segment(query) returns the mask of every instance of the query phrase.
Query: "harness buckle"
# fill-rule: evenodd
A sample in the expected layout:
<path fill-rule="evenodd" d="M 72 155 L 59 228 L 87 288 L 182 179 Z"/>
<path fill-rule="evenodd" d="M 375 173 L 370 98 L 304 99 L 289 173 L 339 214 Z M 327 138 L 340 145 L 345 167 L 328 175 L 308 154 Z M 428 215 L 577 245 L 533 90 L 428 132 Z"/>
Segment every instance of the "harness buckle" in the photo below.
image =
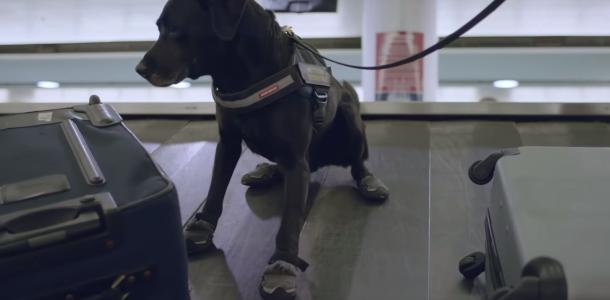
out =
<path fill-rule="evenodd" d="M 329 95 L 328 94 L 329 89 L 327 87 L 323 87 L 315 86 L 313 89 L 314 105 L 313 116 L 314 124 L 319 125 L 324 123 L 326 119 L 326 109 Z"/>
<path fill-rule="evenodd" d="M 314 88 L 314 96 L 318 99 L 319 103 L 322 99 L 324 101 L 322 102 L 326 102 L 328 98 L 328 91 L 324 90 L 319 90 L 321 89 Z"/>

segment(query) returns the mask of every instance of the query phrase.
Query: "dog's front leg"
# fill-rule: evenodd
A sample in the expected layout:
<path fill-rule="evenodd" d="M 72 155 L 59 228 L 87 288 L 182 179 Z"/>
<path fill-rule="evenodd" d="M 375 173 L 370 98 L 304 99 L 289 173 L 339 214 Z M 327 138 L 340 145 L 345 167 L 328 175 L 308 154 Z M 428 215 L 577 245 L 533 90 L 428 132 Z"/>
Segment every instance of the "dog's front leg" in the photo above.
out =
<path fill-rule="evenodd" d="M 202 218 L 214 225 L 216 225 L 222 212 L 224 196 L 225 196 L 228 185 L 242 152 L 241 143 L 241 139 L 233 137 L 232 138 L 222 137 L 216 149 L 215 159 L 214 164 L 211 183 L 206 202 L 202 210 Z"/>
<path fill-rule="evenodd" d="M 285 197 L 281 225 L 276 238 L 276 251 L 266 269 L 261 286 L 261 293 L 265 299 L 288 299 L 292 297 L 296 294 L 296 282 L 297 268 L 304 270 L 306 267 L 306 263 L 299 259 L 298 254 L 300 233 L 304 222 L 310 174 L 309 162 L 303 157 L 288 164 L 280 164 L 283 170 L 284 176 L 284 193 Z"/>
<path fill-rule="evenodd" d="M 241 143 L 241 138 L 236 135 L 221 135 L 220 140 L 217 146 L 216 151 L 211 183 L 207 198 L 203 208 L 187 226 L 185 233 L 188 253 L 193 254 L 204 252 L 212 246 L 212 239 L 215 228 L 222 213 L 223 203 L 224 198 L 228 185 L 242 152 Z"/>
<path fill-rule="evenodd" d="M 288 166 L 283 166 L 285 175 L 284 192 L 284 205 L 281 224 L 280 228 L 276 237 L 276 252 L 273 258 L 287 260 L 294 264 L 298 258 L 299 236 L 304 222 L 306 202 L 310 175 L 309 164 L 304 157 Z"/>

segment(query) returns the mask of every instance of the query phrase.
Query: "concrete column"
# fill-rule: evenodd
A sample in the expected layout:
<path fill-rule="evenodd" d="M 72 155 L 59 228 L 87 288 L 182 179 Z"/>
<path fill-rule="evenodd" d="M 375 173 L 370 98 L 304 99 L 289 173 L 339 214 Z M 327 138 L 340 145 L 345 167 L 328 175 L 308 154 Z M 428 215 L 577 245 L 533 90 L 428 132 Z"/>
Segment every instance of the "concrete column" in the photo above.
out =
<path fill-rule="evenodd" d="M 436 6 L 437 0 L 363 0 L 363 31 L 362 39 L 363 63 L 368 66 L 391 63 L 419 52 L 438 41 L 436 25 Z M 422 60 L 400 67 L 378 71 L 362 71 L 364 101 L 436 101 L 436 92 L 438 85 L 438 55 L 435 53 Z"/>

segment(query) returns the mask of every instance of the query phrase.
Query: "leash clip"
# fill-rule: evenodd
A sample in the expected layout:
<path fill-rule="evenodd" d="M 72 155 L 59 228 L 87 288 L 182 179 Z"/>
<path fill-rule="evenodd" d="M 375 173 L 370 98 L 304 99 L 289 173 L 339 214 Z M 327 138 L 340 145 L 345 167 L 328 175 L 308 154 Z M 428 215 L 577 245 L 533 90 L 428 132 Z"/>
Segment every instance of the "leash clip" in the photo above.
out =
<path fill-rule="evenodd" d="M 282 26 L 281 31 L 290 37 L 294 37 L 295 33 L 294 35 L 293 27 L 291 26 Z"/>

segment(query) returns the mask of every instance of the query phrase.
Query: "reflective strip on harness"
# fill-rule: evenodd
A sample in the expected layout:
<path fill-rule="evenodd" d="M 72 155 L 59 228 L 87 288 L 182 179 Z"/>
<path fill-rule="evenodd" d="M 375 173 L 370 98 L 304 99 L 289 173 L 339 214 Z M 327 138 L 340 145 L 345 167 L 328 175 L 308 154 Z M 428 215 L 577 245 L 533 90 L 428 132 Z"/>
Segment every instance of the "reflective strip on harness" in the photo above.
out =
<path fill-rule="evenodd" d="M 252 111 L 261 108 L 274 102 L 305 86 L 311 86 L 330 87 L 332 78 L 328 70 L 325 66 L 321 66 L 299 62 L 276 73 L 258 83 L 244 91 L 228 94 L 224 94 L 214 87 L 212 92 L 214 100 L 219 106 L 236 111 L 243 112 Z"/>
<path fill-rule="evenodd" d="M 295 83 L 295 81 L 291 74 L 289 74 L 278 81 L 274 83 L 243 99 L 233 101 L 229 100 L 223 100 L 218 93 L 213 93 L 213 95 L 215 102 L 224 107 L 234 109 L 241 108 L 245 108 L 253 105 L 271 96 Z"/>

